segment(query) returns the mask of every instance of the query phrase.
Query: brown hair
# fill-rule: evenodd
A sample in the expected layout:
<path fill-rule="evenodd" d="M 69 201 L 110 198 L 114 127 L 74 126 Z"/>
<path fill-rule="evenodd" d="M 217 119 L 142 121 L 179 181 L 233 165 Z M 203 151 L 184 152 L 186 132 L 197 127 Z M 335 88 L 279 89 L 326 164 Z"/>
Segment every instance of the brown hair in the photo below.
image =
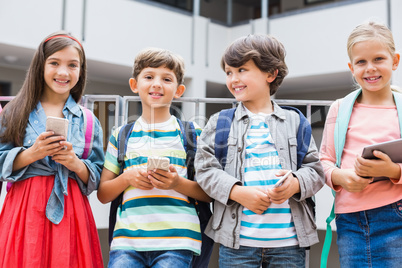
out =
<path fill-rule="evenodd" d="M 133 78 L 137 79 L 138 76 L 143 69 L 150 67 L 152 68 L 165 67 L 173 71 L 177 79 L 179 85 L 184 83 L 184 74 L 185 70 L 184 65 L 184 61 L 182 57 L 173 53 L 170 51 L 164 49 L 154 48 L 148 48 L 139 52 L 135 59 L 134 63 L 133 72 Z"/>
<path fill-rule="evenodd" d="M 278 71 L 277 77 L 270 84 L 270 95 L 275 94 L 282 82 L 284 78 L 288 73 L 288 69 L 285 60 L 286 52 L 282 43 L 272 36 L 256 34 L 257 35 L 249 35 L 235 40 L 225 51 L 221 60 L 221 66 L 224 71 L 225 69 L 225 64 L 233 67 L 240 67 L 250 60 L 252 60 L 261 71 L 273 74 L 277 69 Z"/>
<path fill-rule="evenodd" d="M 22 146 L 30 113 L 34 110 L 43 93 L 45 85 L 44 74 L 44 65 L 47 58 L 53 54 L 71 45 L 76 48 L 80 57 L 80 72 L 79 79 L 76 85 L 71 89 L 70 94 L 76 102 L 79 102 L 84 92 L 86 81 L 86 60 L 85 53 L 80 43 L 68 33 L 63 31 L 59 31 L 52 34 L 43 39 L 34 55 L 22 86 L 16 97 L 7 104 L 1 114 L 1 124 L 3 130 L 0 135 L 0 139 L 2 143 L 12 142 L 17 146 Z M 57 35 L 58 37 L 50 38 Z"/>

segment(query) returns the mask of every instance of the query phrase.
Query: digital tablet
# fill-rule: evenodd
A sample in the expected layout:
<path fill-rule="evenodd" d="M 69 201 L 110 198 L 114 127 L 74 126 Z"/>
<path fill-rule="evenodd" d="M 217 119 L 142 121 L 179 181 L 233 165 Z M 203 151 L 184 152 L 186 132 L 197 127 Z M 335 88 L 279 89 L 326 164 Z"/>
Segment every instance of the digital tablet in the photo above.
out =
<path fill-rule="evenodd" d="M 376 159 L 376 158 L 373 154 L 374 149 L 375 150 L 380 151 L 388 155 L 394 163 L 402 163 L 402 139 L 398 139 L 394 140 L 381 143 L 371 145 L 364 147 L 362 154 L 362 157 L 366 159 Z M 384 177 L 374 177 L 373 182 L 390 179 L 389 178 L 385 177 Z"/>
<path fill-rule="evenodd" d="M 375 159 L 377 158 L 373 155 L 373 151 L 376 150 L 380 151 L 388 155 L 394 163 L 402 163 L 402 139 L 398 139 L 394 140 L 381 143 L 371 145 L 364 147 L 362 155 L 363 158 L 368 159 Z"/>

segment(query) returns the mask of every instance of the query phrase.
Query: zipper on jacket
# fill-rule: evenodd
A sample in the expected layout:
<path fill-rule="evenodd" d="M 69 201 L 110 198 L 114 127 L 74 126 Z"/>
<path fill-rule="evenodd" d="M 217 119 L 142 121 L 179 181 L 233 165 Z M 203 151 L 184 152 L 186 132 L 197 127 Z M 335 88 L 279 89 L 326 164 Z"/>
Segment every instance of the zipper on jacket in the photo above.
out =
<path fill-rule="evenodd" d="M 245 139 L 248 129 L 250 123 L 250 119 L 248 117 L 244 119 L 243 124 L 246 124 L 246 129 L 247 130 L 243 131 L 242 140 L 242 145 L 241 156 L 242 156 L 245 146 Z M 240 203 L 236 210 L 236 222 L 235 227 L 233 230 L 233 247 L 235 247 L 236 239 L 236 234 L 235 232 L 237 228 L 238 223 L 239 211 Z M 240 162 L 239 173 L 240 181 L 243 182 L 242 172 L 243 164 L 243 157 L 240 157 Z"/>

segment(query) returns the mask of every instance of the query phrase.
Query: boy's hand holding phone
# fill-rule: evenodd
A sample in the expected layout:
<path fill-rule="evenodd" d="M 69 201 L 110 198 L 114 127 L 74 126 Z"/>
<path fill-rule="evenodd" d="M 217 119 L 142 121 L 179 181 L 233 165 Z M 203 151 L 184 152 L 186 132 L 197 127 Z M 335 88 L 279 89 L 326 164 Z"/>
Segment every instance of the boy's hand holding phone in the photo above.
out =
<path fill-rule="evenodd" d="M 271 204 L 271 202 L 267 191 L 257 186 L 248 186 L 234 185 L 231 190 L 229 198 L 234 201 L 235 201 L 250 210 L 257 214 L 261 214 L 268 209 Z"/>
<path fill-rule="evenodd" d="M 285 170 L 282 170 L 275 175 L 279 176 L 283 175 L 278 182 L 274 186 L 272 189 L 268 189 L 269 195 L 271 201 L 276 204 L 280 204 L 284 202 L 300 191 L 300 185 L 298 179 L 294 177 L 291 170 L 285 172 Z"/>
<path fill-rule="evenodd" d="M 132 170 L 127 170 L 122 174 L 130 186 L 143 190 L 150 190 L 154 188 L 148 177 L 148 172 L 144 169 L 130 169 Z"/>
<path fill-rule="evenodd" d="M 166 157 L 148 157 L 147 169 L 148 171 L 148 178 L 152 184 L 155 188 L 167 190 L 172 189 L 176 188 L 180 182 L 180 177 L 177 172 L 174 166 L 170 165 L 170 160 Z"/>

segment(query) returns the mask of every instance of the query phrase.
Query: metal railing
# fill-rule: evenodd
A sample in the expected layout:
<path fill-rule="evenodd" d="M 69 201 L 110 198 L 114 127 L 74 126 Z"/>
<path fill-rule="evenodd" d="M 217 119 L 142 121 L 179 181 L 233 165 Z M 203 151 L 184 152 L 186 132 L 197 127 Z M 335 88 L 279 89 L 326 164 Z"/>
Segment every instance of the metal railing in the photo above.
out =
<path fill-rule="evenodd" d="M 140 103 L 141 101 L 140 96 L 126 96 L 122 97 L 118 95 L 84 95 L 81 101 L 82 105 L 93 111 L 95 107 L 95 102 L 110 102 L 115 104 L 114 109 L 114 126 L 119 126 L 127 123 L 129 116 L 129 107 L 131 103 Z M 204 103 L 207 104 L 230 104 L 234 108 L 238 102 L 233 98 L 196 98 L 185 97 L 173 100 L 173 103 L 195 103 L 195 118 L 200 118 L 200 104 Z M 334 101 L 324 100 L 298 100 L 276 99 L 274 101 L 280 105 L 297 106 L 306 106 L 306 113 L 305 115 L 311 124 L 312 106 L 328 106 Z M 12 96 L 0 96 L 0 101 L 9 101 L 15 97 Z"/>

